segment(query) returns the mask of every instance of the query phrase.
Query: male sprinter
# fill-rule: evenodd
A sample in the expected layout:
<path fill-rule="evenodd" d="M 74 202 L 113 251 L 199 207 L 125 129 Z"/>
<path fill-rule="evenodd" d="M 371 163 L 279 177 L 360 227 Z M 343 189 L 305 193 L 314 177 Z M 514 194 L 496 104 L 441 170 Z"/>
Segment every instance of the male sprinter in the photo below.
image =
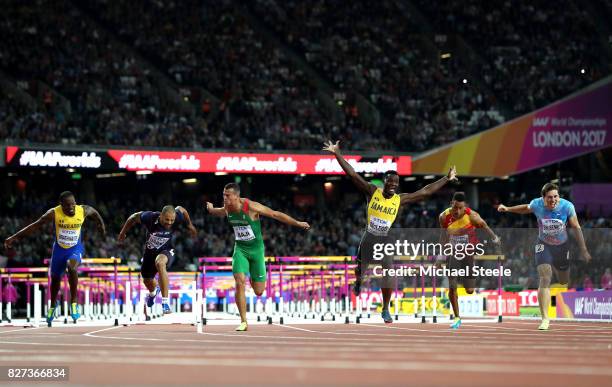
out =
<path fill-rule="evenodd" d="M 206 203 L 207 211 L 212 215 L 218 217 L 226 217 L 233 228 L 235 236 L 235 243 L 232 258 L 232 269 L 236 286 L 236 302 L 242 322 L 235 331 L 247 331 L 248 327 L 246 315 L 246 297 L 245 293 L 246 273 L 250 273 L 250 283 L 256 295 L 261 296 L 265 288 L 266 282 L 266 271 L 263 239 L 261 229 L 260 216 L 266 216 L 292 226 L 298 227 L 304 230 L 310 229 L 310 225 L 305 222 L 298 221 L 286 214 L 271 209 L 259 203 L 240 196 L 240 186 L 235 183 L 229 183 L 224 186 L 223 197 L 224 207 L 214 208 L 211 202 Z"/>
<path fill-rule="evenodd" d="M 539 232 L 539 236 L 535 246 L 535 253 L 537 269 L 539 278 L 538 299 L 542 317 L 542 321 L 538 329 L 544 331 L 549 329 L 548 311 L 550 303 L 550 285 L 554 268 L 560 283 L 566 285 L 569 281 L 569 247 L 567 231 L 567 222 L 574 230 L 574 235 L 580 247 L 580 253 L 587 263 L 591 260 L 573 204 L 569 201 L 559 197 L 558 186 L 551 183 L 546 183 L 541 190 L 542 197 L 534 199 L 529 203 L 510 207 L 501 204 L 497 207 L 499 212 L 510 212 L 520 214 L 527 214 L 532 213 L 537 217 Z"/>
<path fill-rule="evenodd" d="M 147 229 L 146 241 L 141 262 L 141 274 L 144 284 L 149 291 L 146 300 L 147 306 L 151 307 L 155 304 L 155 299 L 161 288 L 163 314 L 171 313 L 168 295 L 169 286 L 167 267 L 171 266 L 175 255 L 172 243 L 173 234 L 181 224 L 185 223 L 192 238 L 197 237 L 197 231 L 191 222 L 188 212 L 181 205 L 175 208 L 170 205 L 165 205 L 161 212 L 143 211 L 132 214 L 127 220 L 118 237 L 119 244 L 124 241 L 127 233 L 135 224 L 140 223 Z M 155 279 L 156 273 L 159 273 L 159 288 Z"/>
<path fill-rule="evenodd" d="M 39 229 L 48 222 L 54 222 L 55 238 L 53 246 L 50 266 L 51 288 L 51 306 L 47 314 L 47 322 L 51 323 L 54 318 L 57 307 L 57 295 L 60 288 L 63 274 L 68 271 L 71 300 L 70 310 L 72 319 L 76 322 L 80 315 L 80 309 L 77 302 L 78 274 L 77 270 L 82 258 L 83 250 L 81 227 L 87 217 L 92 217 L 97 222 L 100 233 L 105 236 L 106 232 L 103 220 L 98 212 L 92 207 L 85 205 L 77 205 L 73 193 L 66 191 L 61 193 L 59 199 L 60 205 L 50 209 L 36 221 L 5 240 L 4 245 L 6 249 L 11 248 L 12 243 Z"/>
<path fill-rule="evenodd" d="M 361 288 L 362 274 L 372 259 L 372 250 L 375 243 L 384 243 L 401 206 L 423 200 L 444 186 L 448 181 L 456 179 L 456 170 L 454 166 L 449 170 L 448 175 L 432 183 L 413 193 L 396 194 L 399 184 L 399 177 L 396 171 L 388 171 L 383 175 L 384 186 L 381 190 L 374 185 L 365 181 L 342 156 L 339 146 L 339 140 L 335 144 L 329 141 L 324 146 L 323 150 L 333 153 L 341 167 L 360 191 L 365 194 L 368 202 L 367 211 L 367 225 L 357 253 L 357 266 L 355 270 L 356 279 L 353 292 L 358 296 Z M 383 302 L 382 318 L 387 323 L 392 323 L 393 320 L 389 311 L 389 305 L 393 288 L 392 284 L 386 283 L 391 279 L 384 277 L 382 286 Z M 383 260 L 383 267 L 391 264 L 388 260 Z"/>
<path fill-rule="evenodd" d="M 439 222 L 442 229 L 441 241 L 443 244 L 450 243 L 454 245 L 465 245 L 470 244 L 475 247 L 479 242 L 475 230 L 477 228 L 482 228 L 488 233 L 491 238 L 493 243 L 499 243 L 500 239 L 489 227 L 477 212 L 466 206 L 465 199 L 465 194 L 462 192 L 455 192 L 451 202 L 451 207 L 448 208 L 439 215 Z M 457 284 L 460 280 L 467 293 L 472 295 L 475 285 L 475 279 L 472 272 L 474 261 L 473 255 L 467 255 L 463 252 L 447 258 L 447 269 L 465 270 L 467 275 L 459 278 L 455 276 L 449 276 L 449 299 L 451 303 L 455 318 L 451 326 L 452 329 L 458 329 L 461 324 L 460 314 L 458 304 Z"/>

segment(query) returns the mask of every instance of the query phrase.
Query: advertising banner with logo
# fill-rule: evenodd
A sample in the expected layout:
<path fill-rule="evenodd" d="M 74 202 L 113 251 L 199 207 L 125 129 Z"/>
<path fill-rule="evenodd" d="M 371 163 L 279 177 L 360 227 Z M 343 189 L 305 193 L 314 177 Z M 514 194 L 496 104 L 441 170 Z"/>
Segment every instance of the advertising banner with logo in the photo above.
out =
<path fill-rule="evenodd" d="M 586 291 L 566 292 L 562 293 L 557 296 L 557 316 L 567 318 L 579 318 L 605 320 L 612 320 L 612 291 L 607 290 L 605 291 Z"/>
<path fill-rule="evenodd" d="M 503 316 L 520 316 L 520 298 L 517 293 L 506 292 L 502 292 L 502 301 L 501 306 Z M 490 294 L 486 296 L 487 311 L 487 315 L 492 316 L 498 316 L 498 295 L 494 294 Z"/>
<path fill-rule="evenodd" d="M 132 171 L 216 173 L 267 174 L 313 174 L 328 175 L 343 174 L 341 167 L 332 155 L 314 154 L 288 154 L 191 152 L 144 150 L 122 150 L 118 149 L 100 150 L 68 150 L 49 148 L 22 148 L 8 145 L 5 150 L 7 166 L 18 167 L 75 168 L 119 171 L 123 170 Z M 358 173 L 383 173 L 389 170 L 395 170 L 401 175 L 408 175 L 412 173 L 411 156 L 392 156 L 368 157 L 361 155 L 346 155 L 345 157 Z"/>
<path fill-rule="evenodd" d="M 418 156 L 414 161 L 414 173 L 419 174 L 442 174 L 455 164 L 460 175 L 479 176 L 502 176 L 516 174 L 608 147 L 612 145 L 612 110 L 609 105 L 612 98 L 612 76 L 594 84 L 572 96 L 488 130 Z"/>
<path fill-rule="evenodd" d="M 6 161 L 6 165 L 16 167 L 35 167 L 58 168 L 75 168 L 87 170 L 116 169 L 116 164 L 107 156 L 105 151 L 62 150 L 50 148 L 45 149 L 33 148 L 22 148 L 14 146 L 9 146 L 5 148 Z"/>

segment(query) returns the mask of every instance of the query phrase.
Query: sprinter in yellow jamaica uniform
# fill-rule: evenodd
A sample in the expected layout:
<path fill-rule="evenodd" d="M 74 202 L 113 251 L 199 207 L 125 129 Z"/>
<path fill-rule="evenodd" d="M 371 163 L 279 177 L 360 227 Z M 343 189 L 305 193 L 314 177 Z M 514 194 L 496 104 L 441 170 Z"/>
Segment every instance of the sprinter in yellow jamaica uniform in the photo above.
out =
<path fill-rule="evenodd" d="M 329 140 L 322 149 L 333 153 L 341 167 L 360 191 L 365 194 L 368 202 L 367 211 L 367 224 L 357 255 L 357 265 L 355 270 L 356 280 L 354 286 L 354 293 L 359 296 L 362 280 L 362 276 L 372 259 L 372 248 L 375 243 L 382 243 L 387 240 L 387 235 L 396 218 L 401 206 L 414 202 L 420 201 L 442 188 L 448 181 L 456 179 L 456 170 L 454 166 L 449 170 L 448 175 L 432 183 L 413 193 L 396 194 L 399 187 L 399 177 L 396 171 L 391 170 L 384 173 L 383 179 L 384 185 L 382 189 L 378 188 L 361 177 L 343 157 L 339 147 L 339 140 L 335 144 Z M 383 304 L 382 317 L 385 323 L 392 323 L 392 318 L 388 308 L 393 290 L 392 279 L 387 276 L 383 276 L 382 292 L 383 298 Z M 391 259 L 384 259 L 382 263 L 385 268 L 392 268 L 392 257 L 387 257 Z"/>

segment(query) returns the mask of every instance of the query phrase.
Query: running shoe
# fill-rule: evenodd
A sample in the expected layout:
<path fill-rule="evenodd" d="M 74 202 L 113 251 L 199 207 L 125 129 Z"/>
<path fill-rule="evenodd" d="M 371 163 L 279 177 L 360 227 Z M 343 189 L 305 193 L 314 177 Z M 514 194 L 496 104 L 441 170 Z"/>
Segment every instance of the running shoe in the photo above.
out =
<path fill-rule="evenodd" d="M 80 317 L 81 316 L 80 311 L 79 305 L 76 303 L 72 303 L 71 306 L 70 310 L 72 319 L 76 322 Z"/>
<path fill-rule="evenodd" d="M 538 330 L 545 331 L 549 330 L 550 320 L 546 319 L 543 319 L 541 323 L 538 328 Z"/>
<path fill-rule="evenodd" d="M 46 319 L 47 323 L 51 323 L 53 320 L 55 316 L 56 311 L 58 307 L 58 304 L 56 304 L 56 305 L 50 308 L 49 308 Z"/>
<path fill-rule="evenodd" d="M 160 289 L 161 288 L 157 287 L 154 294 L 154 295 L 151 296 L 149 293 L 146 297 L 146 304 L 150 309 L 155 304 L 155 300 L 160 291 Z"/>
<path fill-rule="evenodd" d="M 246 331 L 248 330 L 248 326 L 247 322 L 241 322 L 239 326 L 234 330 L 239 332 Z"/>
<path fill-rule="evenodd" d="M 172 312 L 170 307 L 169 304 L 165 303 L 163 305 L 162 303 L 163 313 L 164 314 L 171 314 Z"/>
<path fill-rule="evenodd" d="M 384 321 L 384 322 L 388 324 L 393 322 L 393 319 L 388 309 L 383 309 L 381 316 Z"/>
<path fill-rule="evenodd" d="M 455 318 L 453 322 L 450 327 L 452 329 L 458 329 L 461 325 L 462 322 L 460 318 Z"/>

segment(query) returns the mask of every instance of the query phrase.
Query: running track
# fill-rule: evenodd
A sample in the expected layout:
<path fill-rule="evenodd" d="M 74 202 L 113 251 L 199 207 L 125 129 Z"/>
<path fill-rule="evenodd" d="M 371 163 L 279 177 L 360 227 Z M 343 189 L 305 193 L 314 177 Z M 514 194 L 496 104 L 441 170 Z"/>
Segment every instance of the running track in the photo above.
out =
<path fill-rule="evenodd" d="M 188 384 L 277 385 L 299 384 L 314 385 L 410 385 L 427 386 L 442 385 L 465 386 L 608 386 L 612 377 L 612 324 L 553 322 L 551 331 L 538 333 L 536 321 L 513 321 L 500 324 L 482 323 L 464 324 L 459 331 L 450 331 L 447 324 L 367 324 L 251 325 L 249 332 L 235 333 L 231 325 L 206 325 L 202 334 L 198 334 L 192 325 L 141 325 L 110 327 L 28 328 L 0 327 L 0 365 L 43 366 L 70 366 L 70 382 L 77 384 Z"/>

